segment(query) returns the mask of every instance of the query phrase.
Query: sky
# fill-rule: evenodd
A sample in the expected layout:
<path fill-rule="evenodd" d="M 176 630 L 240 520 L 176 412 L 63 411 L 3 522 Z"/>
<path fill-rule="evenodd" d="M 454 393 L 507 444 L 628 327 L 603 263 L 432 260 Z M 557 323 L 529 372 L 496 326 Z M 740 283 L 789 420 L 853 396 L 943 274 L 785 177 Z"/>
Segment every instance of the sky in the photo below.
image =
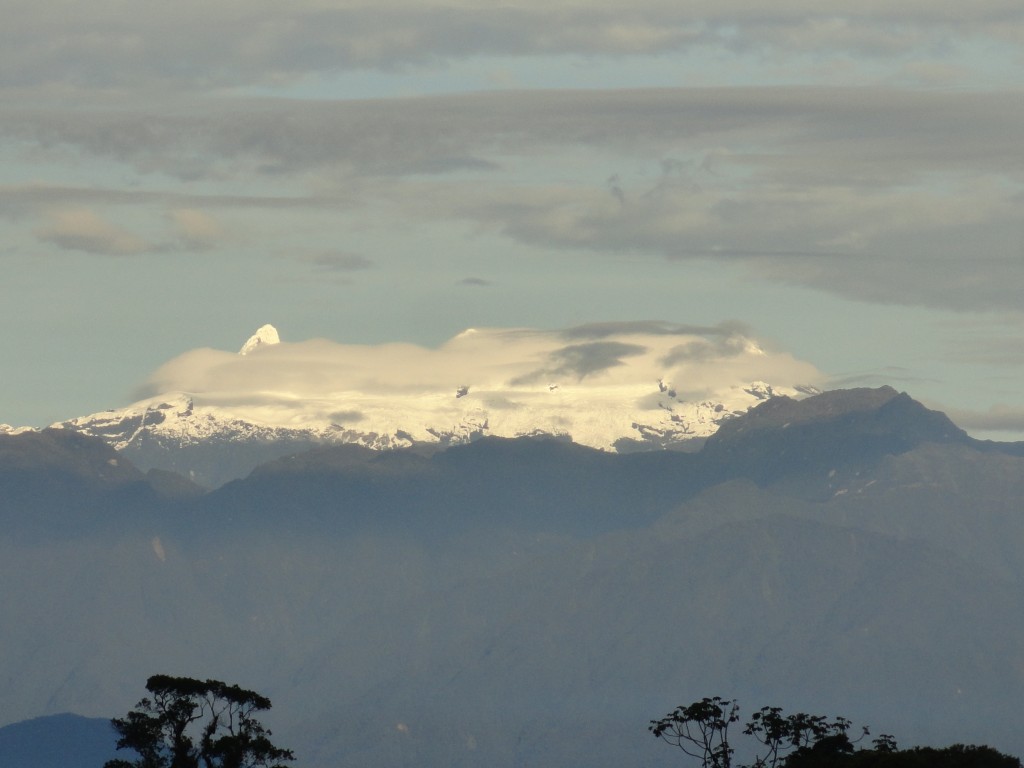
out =
<path fill-rule="evenodd" d="M 146 0 L 0 0 L 0 324 L 0 423 L 35 426 L 127 404 L 165 361 L 201 347 L 235 352 L 258 326 L 273 322 L 287 343 L 323 338 L 339 344 L 439 347 L 467 328 L 571 329 L 588 323 L 651 321 L 706 327 L 736 324 L 763 346 L 814 366 L 831 386 L 893 386 L 949 414 L 973 435 L 1024 440 L 1024 152 L 1024 8 L 1018 0 L 872 2 L 592 0 L 419 0 L 157 3 Z"/>

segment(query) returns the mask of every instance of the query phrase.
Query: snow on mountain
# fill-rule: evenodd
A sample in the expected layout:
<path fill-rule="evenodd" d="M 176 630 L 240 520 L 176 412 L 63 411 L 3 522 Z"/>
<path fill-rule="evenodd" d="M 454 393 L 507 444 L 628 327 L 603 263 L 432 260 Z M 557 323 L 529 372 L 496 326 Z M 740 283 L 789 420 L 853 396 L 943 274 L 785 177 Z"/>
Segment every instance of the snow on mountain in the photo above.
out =
<path fill-rule="evenodd" d="M 5 435 L 16 435 L 21 433 L 34 431 L 33 427 L 14 427 L 10 425 L 0 423 L 0 434 Z"/>
<path fill-rule="evenodd" d="M 239 355 L 246 355 L 260 348 L 270 345 L 279 344 L 280 340 L 279 334 L 277 330 L 273 325 L 265 324 L 256 331 L 245 343 L 239 351 Z"/>
<path fill-rule="evenodd" d="M 294 343 L 281 342 L 274 326 L 263 325 L 236 354 L 200 348 L 170 361 L 155 372 L 146 386 L 153 395 L 123 408 L 58 422 L 52 426 L 99 436 L 120 450 L 144 441 L 171 448 L 215 441 L 243 442 L 285 440 L 355 443 L 380 450 L 420 443 L 462 443 L 484 435 L 507 437 L 541 434 L 564 436 L 584 445 L 613 451 L 666 447 L 709 436 L 725 420 L 774 395 L 798 397 L 815 391 L 821 376 L 816 369 L 783 353 L 769 353 L 749 337 L 727 326 L 693 327 L 656 323 L 611 323 L 551 331 L 524 329 L 468 329 L 434 350 L 408 344 L 344 345 L 320 339 Z"/>

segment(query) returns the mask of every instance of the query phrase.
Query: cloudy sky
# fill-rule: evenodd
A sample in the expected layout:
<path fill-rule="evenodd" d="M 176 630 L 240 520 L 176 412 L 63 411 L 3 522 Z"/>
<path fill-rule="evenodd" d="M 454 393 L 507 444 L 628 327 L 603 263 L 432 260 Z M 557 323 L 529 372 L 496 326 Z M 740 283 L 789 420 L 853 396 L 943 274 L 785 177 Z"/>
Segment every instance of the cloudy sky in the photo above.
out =
<path fill-rule="evenodd" d="M 950 413 L 974 434 L 1015 440 L 1024 427 L 1024 154 L 1020 151 L 1024 120 L 1024 6 L 1017 0 L 875 2 L 711 0 L 448 0 L 322 0 L 156 3 L 149 0 L 0 0 L 0 323 L 0 422 L 35 425 L 125 404 L 161 363 L 194 347 L 234 350 L 260 325 L 271 321 L 288 342 L 321 337 L 347 344 L 410 343 L 434 348 L 468 327 L 568 328 L 588 323 L 651 320 L 706 326 L 739 322 L 762 344 L 811 363 L 837 386 L 890 384 Z"/>

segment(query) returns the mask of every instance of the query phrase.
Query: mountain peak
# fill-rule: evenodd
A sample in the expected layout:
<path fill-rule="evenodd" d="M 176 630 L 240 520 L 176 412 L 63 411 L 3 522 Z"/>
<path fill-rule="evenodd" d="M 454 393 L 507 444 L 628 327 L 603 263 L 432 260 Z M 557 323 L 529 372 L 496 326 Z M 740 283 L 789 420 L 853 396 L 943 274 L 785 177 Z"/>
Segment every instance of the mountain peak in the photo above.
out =
<path fill-rule="evenodd" d="M 728 462 L 734 472 L 747 472 L 760 484 L 775 482 L 781 477 L 800 475 L 821 477 L 842 466 L 861 465 L 907 452 L 924 443 L 972 444 L 971 439 L 942 413 L 930 410 L 906 394 L 886 386 L 875 389 L 834 390 L 798 401 L 785 397 L 773 398 L 726 422 L 707 440 L 703 452 L 706 457 Z"/>
<path fill-rule="evenodd" d="M 799 400 L 786 396 L 761 397 L 762 402 L 749 410 L 742 418 L 734 420 L 720 431 L 719 440 L 750 430 L 785 427 L 796 424 L 834 419 L 850 414 L 874 412 L 899 397 L 900 393 L 888 385 L 875 388 L 838 389 L 819 393 L 807 398 Z"/>
<path fill-rule="evenodd" d="M 239 351 L 239 355 L 246 355 L 260 348 L 280 343 L 280 338 L 277 330 L 272 324 L 265 324 L 258 329 L 246 342 Z"/>

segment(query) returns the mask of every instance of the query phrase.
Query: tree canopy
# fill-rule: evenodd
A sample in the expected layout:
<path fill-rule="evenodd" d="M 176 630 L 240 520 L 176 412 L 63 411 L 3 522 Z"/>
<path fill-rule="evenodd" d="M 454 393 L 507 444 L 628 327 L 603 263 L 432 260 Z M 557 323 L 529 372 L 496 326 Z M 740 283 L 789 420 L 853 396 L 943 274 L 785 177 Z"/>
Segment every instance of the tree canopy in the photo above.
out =
<path fill-rule="evenodd" d="M 922 747 L 899 750 L 895 738 L 887 733 L 870 741 L 870 748 L 855 746 L 870 734 L 866 726 L 857 739 L 851 739 L 849 733 L 853 724 L 845 718 L 800 713 L 785 715 L 780 707 L 761 707 L 742 727 L 742 733 L 753 741 L 748 752 L 754 754 L 753 762 L 736 768 L 1022 768 L 1020 760 L 989 747 L 957 744 L 941 749 Z M 715 696 L 678 707 L 663 718 L 650 722 L 649 729 L 654 735 L 701 762 L 702 768 L 733 768 L 734 747 L 730 739 L 730 728 L 740 722 L 739 706 L 736 701 Z"/>
<path fill-rule="evenodd" d="M 103 768 L 288 768 L 283 761 L 295 760 L 291 750 L 279 748 L 270 741 L 271 733 L 255 717 L 256 713 L 270 709 L 271 701 L 255 692 L 216 680 L 156 675 L 147 679 L 146 688 L 150 696 L 140 700 L 134 709 L 123 718 L 114 718 L 112 723 L 119 736 L 116 748 L 133 750 L 138 757 L 134 760 L 117 759 L 107 762 Z"/>

